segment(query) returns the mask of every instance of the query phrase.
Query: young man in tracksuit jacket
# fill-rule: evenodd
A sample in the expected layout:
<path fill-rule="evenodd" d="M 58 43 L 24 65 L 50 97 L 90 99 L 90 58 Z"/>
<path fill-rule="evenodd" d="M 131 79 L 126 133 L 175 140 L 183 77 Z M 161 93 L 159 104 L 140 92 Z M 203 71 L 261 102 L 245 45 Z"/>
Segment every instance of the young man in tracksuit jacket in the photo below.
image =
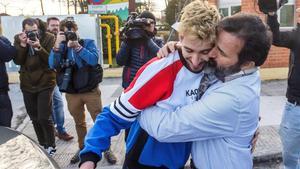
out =
<path fill-rule="evenodd" d="M 140 128 L 139 123 L 135 120 L 141 111 L 148 107 L 155 105 L 168 110 L 174 110 L 178 107 L 193 103 L 196 99 L 200 81 L 203 76 L 203 71 L 204 66 L 208 60 L 208 52 L 213 48 L 214 34 L 214 26 L 219 20 L 219 15 L 218 11 L 215 7 L 199 1 L 195 1 L 186 7 L 181 20 L 181 26 L 179 31 L 181 42 L 184 47 L 180 50 L 173 53 L 168 57 L 163 59 L 159 59 L 155 58 L 142 67 L 138 72 L 134 80 L 118 99 L 109 106 L 104 108 L 102 112 L 97 118 L 95 124 L 88 134 L 85 140 L 85 146 L 80 155 L 81 159 L 80 168 L 94 168 L 96 164 L 101 158 L 101 152 L 105 151 L 110 145 L 110 137 L 119 134 L 120 130 L 132 126 L 127 139 L 127 150 L 124 164 L 124 168 L 134 169 L 155 168 L 167 168 L 174 169 L 183 168 L 190 154 L 191 148 L 191 143 L 162 143 L 157 141 Z M 207 15 L 201 15 L 204 11 Z M 191 16 L 196 16 L 191 20 Z"/>

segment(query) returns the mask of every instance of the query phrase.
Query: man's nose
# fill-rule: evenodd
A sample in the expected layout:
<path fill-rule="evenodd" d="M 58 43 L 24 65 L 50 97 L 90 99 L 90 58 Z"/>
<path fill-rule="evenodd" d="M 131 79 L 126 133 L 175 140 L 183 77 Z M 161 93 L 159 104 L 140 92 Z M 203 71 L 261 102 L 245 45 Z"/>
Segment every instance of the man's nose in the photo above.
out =
<path fill-rule="evenodd" d="M 217 50 L 215 46 L 209 53 L 208 56 L 209 60 L 211 58 L 216 58 L 217 54 Z"/>
<path fill-rule="evenodd" d="M 191 57 L 191 61 L 193 65 L 198 65 L 201 63 L 199 62 L 203 62 L 201 61 L 205 59 L 200 58 L 203 57 L 198 55 L 198 54 L 196 54 Z"/>

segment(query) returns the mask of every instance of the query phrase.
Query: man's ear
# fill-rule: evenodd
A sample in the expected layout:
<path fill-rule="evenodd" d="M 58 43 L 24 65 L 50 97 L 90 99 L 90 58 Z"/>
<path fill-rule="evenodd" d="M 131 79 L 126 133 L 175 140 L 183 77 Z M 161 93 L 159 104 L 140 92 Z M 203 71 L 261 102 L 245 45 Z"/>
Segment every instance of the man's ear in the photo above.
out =
<path fill-rule="evenodd" d="M 241 65 L 241 70 L 249 69 L 255 67 L 255 62 L 253 61 L 248 61 L 244 63 Z"/>

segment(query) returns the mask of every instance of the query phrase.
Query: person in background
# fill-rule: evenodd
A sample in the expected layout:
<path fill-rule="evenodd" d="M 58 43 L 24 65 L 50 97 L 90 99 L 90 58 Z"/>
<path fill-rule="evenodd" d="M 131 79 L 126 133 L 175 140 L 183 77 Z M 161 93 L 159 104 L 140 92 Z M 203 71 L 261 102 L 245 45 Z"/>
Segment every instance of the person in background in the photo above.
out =
<path fill-rule="evenodd" d="M 99 82 L 96 75 L 92 71 L 98 64 L 98 50 L 95 44 L 95 41 L 91 39 L 82 39 L 80 38 L 77 25 L 73 18 L 68 17 L 60 22 L 60 26 L 53 49 L 50 54 L 49 61 L 50 68 L 57 71 L 59 90 L 65 90 L 68 109 L 74 120 L 77 134 L 78 144 L 78 150 L 69 162 L 72 164 L 79 162 L 79 153 L 84 147 L 84 141 L 87 131 L 85 112 L 85 105 L 94 122 L 96 117 L 102 110 L 101 92 L 99 88 Z M 118 161 L 109 147 L 105 152 L 105 156 L 109 163 L 114 164 Z"/>
<path fill-rule="evenodd" d="M 122 81 L 122 86 L 124 90 L 129 86 L 136 74 L 139 69 L 146 63 L 150 60 L 155 57 L 158 51 L 163 45 L 163 41 L 155 37 L 156 33 L 156 27 L 155 29 L 156 20 L 155 16 L 149 11 L 145 11 L 137 16 L 136 20 L 142 20 L 145 22 L 142 27 L 140 26 L 138 27 L 134 24 L 130 26 L 124 33 L 125 37 L 117 54 L 116 59 L 118 65 L 123 66 Z M 129 129 L 125 129 L 125 142 L 129 133 Z"/>
<path fill-rule="evenodd" d="M 278 21 L 276 11 L 267 13 L 267 22 L 273 34 L 273 45 L 280 47 L 284 47 L 290 49 L 288 81 L 287 94 L 286 92 L 287 101 L 285 106 L 279 131 L 283 147 L 283 153 L 282 151 L 283 158 L 283 162 L 285 169 L 299 169 L 300 167 L 300 119 L 300 68 L 300 43 L 299 39 L 300 33 L 300 7 L 296 11 L 296 20 L 297 24 L 295 29 L 287 31 L 280 31 L 280 25 Z"/>
<path fill-rule="evenodd" d="M 74 137 L 67 133 L 67 132 L 64 126 L 65 115 L 64 110 L 64 106 L 63 102 L 62 95 L 59 90 L 58 86 L 57 85 L 54 87 L 53 98 L 52 100 L 53 104 L 52 116 L 55 126 L 56 124 L 56 130 L 55 135 L 60 139 L 65 140 L 63 141 L 68 141 L 74 138 Z M 59 30 L 59 26 L 60 20 L 56 17 L 50 17 L 48 18 L 47 19 L 47 31 L 51 33 L 56 37 Z"/>
<path fill-rule="evenodd" d="M 25 18 L 22 23 L 22 27 L 23 31 L 15 36 L 14 45 L 17 51 L 17 55 L 14 59 L 15 64 L 20 65 L 20 87 L 23 94 L 24 101 L 26 110 L 31 120 L 40 145 L 44 147 L 51 157 L 56 151 L 55 146 L 54 125 L 51 117 L 52 109 L 52 100 L 53 90 L 56 84 L 56 76 L 55 71 L 49 69 L 48 60 L 50 51 L 54 44 L 54 36 L 46 31 L 46 25 L 43 25 L 42 20 L 31 18 Z"/>
<path fill-rule="evenodd" d="M 11 101 L 8 94 L 9 89 L 8 78 L 5 63 L 8 62 L 13 59 L 16 55 L 16 51 L 15 47 L 11 45 L 11 43 L 6 37 L 2 36 L 0 36 L 0 126 L 11 127 L 11 120 L 13 115 L 12 104 L 11 106 Z"/>

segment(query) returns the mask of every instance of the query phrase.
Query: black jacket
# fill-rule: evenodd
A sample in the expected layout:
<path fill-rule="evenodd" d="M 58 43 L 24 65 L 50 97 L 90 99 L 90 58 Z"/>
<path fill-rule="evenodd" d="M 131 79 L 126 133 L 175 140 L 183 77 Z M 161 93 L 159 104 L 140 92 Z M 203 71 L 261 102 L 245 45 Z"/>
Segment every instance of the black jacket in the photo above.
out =
<path fill-rule="evenodd" d="M 13 47 L 8 39 L 2 36 L 0 36 L 0 93 L 2 92 L 6 92 L 9 90 L 8 85 L 8 76 L 6 70 L 5 62 L 8 62 L 13 59 L 16 55 L 16 49 Z"/>
<path fill-rule="evenodd" d="M 139 69 L 141 67 L 150 60 L 155 57 L 158 51 L 162 46 L 163 45 L 163 41 L 154 37 L 153 38 L 141 39 L 137 39 L 133 40 L 125 41 L 121 43 L 120 51 L 118 53 L 116 57 L 117 64 L 121 66 L 124 66 L 123 71 L 122 80 L 122 86 L 123 88 L 127 88 L 135 76 L 135 75 Z"/>
<path fill-rule="evenodd" d="M 294 102 L 300 103 L 300 23 L 299 25 L 298 23 L 296 28 L 290 31 L 281 31 L 279 30 L 279 26 L 280 26 L 277 20 L 277 15 L 273 15 L 275 16 L 268 16 L 268 18 L 267 22 L 270 27 L 272 32 L 273 32 L 273 45 L 280 47 L 285 47 L 290 49 L 289 73 L 288 76 L 288 86 L 286 95 L 288 99 Z"/>

